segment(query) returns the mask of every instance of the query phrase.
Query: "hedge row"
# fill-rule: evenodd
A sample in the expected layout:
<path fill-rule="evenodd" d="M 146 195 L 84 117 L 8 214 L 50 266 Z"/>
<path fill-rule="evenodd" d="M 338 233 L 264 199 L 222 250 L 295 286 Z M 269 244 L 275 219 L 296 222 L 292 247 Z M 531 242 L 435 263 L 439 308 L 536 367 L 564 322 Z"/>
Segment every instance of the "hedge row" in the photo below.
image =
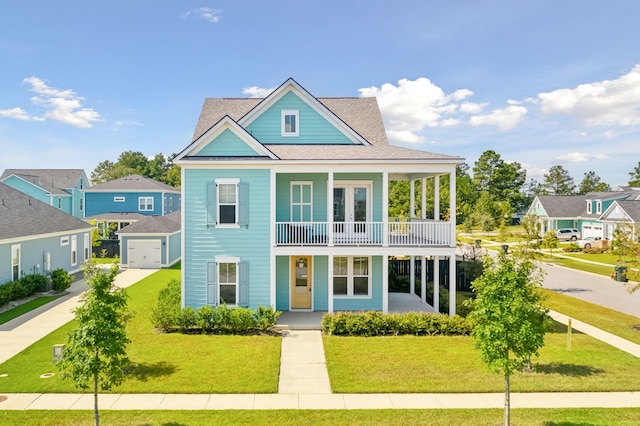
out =
<path fill-rule="evenodd" d="M 215 307 L 209 306 L 203 306 L 195 310 L 191 307 L 181 308 L 181 292 L 179 280 L 171 280 L 166 287 L 160 291 L 157 306 L 152 310 L 151 319 L 154 326 L 164 332 L 169 332 L 215 334 L 261 334 L 268 333 L 275 325 L 280 313 L 270 308 L 260 307 L 257 310 L 239 307 L 230 308 L 225 305 Z"/>
<path fill-rule="evenodd" d="M 473 327 L 468 320 L 456 315 L 452 317 L 438 314 L 413 312 L 401 313 L 385 313 L 373 311 L 366 312 L 342 312 L 323 315 L 322 323 L 323 331 L 329 335 L 375 336 L 388 335 L 414 335 L 418 336 L 441 335 L 469 335 Z"/>
<path fill-rule="evenodd" d="M 11 301 L 26 298 L 37 292 L 43 292 L 47 291 L 49 284 L 49 277 L 39 274 L 26 275 L 19 279 L 0 286 L 0 307 Z M 66 271 L 62 269 L 57 269 L 52 272 L 51 279 L 51 286 L 54 291 L 58 292 L 66 290 L 70 285 L 74 278 Z"/>

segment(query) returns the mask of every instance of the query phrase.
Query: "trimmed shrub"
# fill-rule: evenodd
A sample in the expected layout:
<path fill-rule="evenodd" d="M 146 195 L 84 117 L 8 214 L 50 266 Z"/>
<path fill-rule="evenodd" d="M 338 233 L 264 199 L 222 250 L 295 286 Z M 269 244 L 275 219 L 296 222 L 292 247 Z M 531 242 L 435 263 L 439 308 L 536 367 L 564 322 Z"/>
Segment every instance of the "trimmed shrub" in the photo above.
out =
<path fill-rule="evenodd" d="M 276 324 L 277 320 L 282 313 L 279 311 L 275 311 L 270 307 L 259 306 L 257 311 L 254 312 L 255 323 L 257 330 L 262 333 L 266 333 Z"/>
<path fill-rule="evenodd" d="M 56 292 L 61 292 L 67 290 L 70 286 L 73 281 L 73 276 L 71 275 L 65 270 L 61 268 L 59 268 L 52 271 L 51 278 L 52 286 L 52 290 Z"/>
<path fill-rule="evenodd" d="M 151 320 L 154 327 L 164 331 L 170 331 L 177 326 L 181 308 L 181 286 L 179 280 L 173 279 L 159 292 L 157 306 L 151 310 Z"/>
<path fill-rule="evenodd" d="M 177 323 L 176 325 L 178 330 L 183 333 L 187 333 L 191 331 L 195 328 L 197 322 L 196 311 L 190 307 L 181 310 L 180 311 L 177 317 Z"/>
<path fill-rule="evenodd" d="M 416 312 L 398 313 L 384 313 L 373 311 L 367 312 L 341 312 L 324 315 L 322 321 L 323 331 L 329 335 L 373 336 L 390 335 L 414 335 L 418 336 L 439 335 L 468 335 L 471 330 L 471 324 L 464 318 L 456 315 L 452 317 L 437 314 Z"/>

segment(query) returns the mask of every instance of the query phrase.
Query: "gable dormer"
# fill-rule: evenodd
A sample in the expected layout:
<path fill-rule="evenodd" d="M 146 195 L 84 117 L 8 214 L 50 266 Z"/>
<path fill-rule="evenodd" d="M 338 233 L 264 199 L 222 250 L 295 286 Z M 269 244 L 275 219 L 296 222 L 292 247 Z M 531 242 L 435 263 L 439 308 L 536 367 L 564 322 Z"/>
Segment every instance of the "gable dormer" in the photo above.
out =
<path fill-rule="evenodd" d="M 371 145 L 369 143 L 324 105 L 298 84 L 293 79 L 289 79 L 270 94 L 237 122 L 262 144 L 286 144 Z"/>

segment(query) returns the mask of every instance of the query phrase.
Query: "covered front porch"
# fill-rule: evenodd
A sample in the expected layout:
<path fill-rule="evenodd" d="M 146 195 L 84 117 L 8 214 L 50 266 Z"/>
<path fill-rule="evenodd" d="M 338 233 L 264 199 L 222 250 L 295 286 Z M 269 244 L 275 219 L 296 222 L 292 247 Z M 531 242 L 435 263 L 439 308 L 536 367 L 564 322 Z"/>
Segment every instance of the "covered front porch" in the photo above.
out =
<path fill-rule="evenodd" d="M 299 330 L 322 330 L 322 320 L 323 316 L 327 311 L 302 312 L 288 311 L 283 311 L 278 319 L 276 326 L 277 329 Z M 433 307 L 426 303 L 422 303 L 421 299 L 414 294 L 404 293 L 389 293 L 389 313 L 419 312 L 434 312 Z"/>

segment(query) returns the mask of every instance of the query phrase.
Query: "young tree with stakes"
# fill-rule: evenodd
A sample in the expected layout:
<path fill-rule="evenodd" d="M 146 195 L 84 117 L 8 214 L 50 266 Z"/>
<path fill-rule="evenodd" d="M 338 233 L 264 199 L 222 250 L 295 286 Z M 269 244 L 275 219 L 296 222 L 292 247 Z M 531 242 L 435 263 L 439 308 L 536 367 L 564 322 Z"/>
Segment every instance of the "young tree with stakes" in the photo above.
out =
<path fill-rule="evenodd" d="M 93 260 L 85 264 L 85 278 L 89 288 L 81 297 L 82 304 L 74 310 L 77 327 L 68 334 L 66 347 L 57 365 L 63 379 L 72 379 L 76 387 L 83 389 L 94 388 L 94 415 L 95 425 L 99 426 L 98 390 L 108 390 L 122 383 L 125 378 L 124 369 L 129 363 L 126 353 L 126 347 L 130 341 L 126 335 L 125 326 L 130 316 L 127 307 L 127 296 L 124 290 L 114 286 L 114 280 L 119 267 L 115 263 L 108 272 L 102 271 Z"/>
<path fill-rule="evenodd" d="M 504 426 L 510 425 L 510 377 L 514 372 L 522 371 L 525 366 L 530 366 L 531 356 L 538 356 L 538 351 L 544 344 L 544 336 L 551 324 L 547 309 L 542 305 L 543 297 L 539 290 L 542 280 L 542 271 L 530 258 L 513 256 L 500 252 L 496 257 L 486 256 L 483 274 L 472 283 L 477 298 L 469 302 L 472 308 L 469 318 L 475 325 L 472 334 L 482 359 L 491 371 L 502 374 L 504 378 L 505 392 Z"/>

